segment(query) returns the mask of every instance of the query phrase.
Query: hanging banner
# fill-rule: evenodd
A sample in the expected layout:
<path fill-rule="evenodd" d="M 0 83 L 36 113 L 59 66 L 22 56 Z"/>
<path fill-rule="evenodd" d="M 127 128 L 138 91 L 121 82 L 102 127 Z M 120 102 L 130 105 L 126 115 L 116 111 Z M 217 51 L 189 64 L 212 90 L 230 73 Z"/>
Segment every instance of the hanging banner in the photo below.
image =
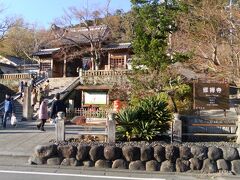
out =
<path fill-rule="evenodd" d="M 203 110 L 220 109 L 229 109 L 229 86 L 228 82 L 224 81 L 208 80 L 197 80 L 199 81 L 193 83 L 193 94 L 194 98 L 193 109 Z"/>

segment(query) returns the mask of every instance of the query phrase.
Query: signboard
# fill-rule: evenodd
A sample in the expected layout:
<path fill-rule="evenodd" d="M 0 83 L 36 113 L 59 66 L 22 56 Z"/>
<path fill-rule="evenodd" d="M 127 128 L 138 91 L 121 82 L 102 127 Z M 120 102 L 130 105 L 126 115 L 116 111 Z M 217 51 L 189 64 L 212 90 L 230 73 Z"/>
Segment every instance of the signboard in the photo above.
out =
<path fill-rule="evenodd" d="M 94 105 L 95 104 L 99 104 L 97 105 L 103 104 L 107 104 L 107 92 L 84 92 L 84 104 Z"/>
<path fill-rule="evenodd" d="M 201 110 L 220 109 L 229 109 L 229 84 L 225 81 L 220 81 L 208 80 L 204 81 L 200 80 L 201 81 L 195 82 L 193 84 L 193 91 L 194 101 L 193 108 L 196 109 Z"/>

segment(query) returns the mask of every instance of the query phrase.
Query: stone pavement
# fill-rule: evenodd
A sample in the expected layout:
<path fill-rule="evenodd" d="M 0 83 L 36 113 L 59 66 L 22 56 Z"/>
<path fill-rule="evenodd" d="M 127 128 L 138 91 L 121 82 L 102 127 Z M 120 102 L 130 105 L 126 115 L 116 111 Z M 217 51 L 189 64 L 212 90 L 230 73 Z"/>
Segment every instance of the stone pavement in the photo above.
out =
<path fill-rule="evenodd" d="M 3 130 L 1 126 L 0 129 L 0 156 L 28 156 L 32 155 L 34 149 L 37 145 L 42 144 L 48 143 L 50 140 L 55 138 L 55 126 L 49 123 L 46 123 L 45 127 L 46 131 L 44 132 L 37 130 L 36 125 L 39 122 L 35 121 L 21 121 L 23 122 L 18 122 L 17 126 L 13 127 L 9 124 L 7 124 L 7 128 Z"/>

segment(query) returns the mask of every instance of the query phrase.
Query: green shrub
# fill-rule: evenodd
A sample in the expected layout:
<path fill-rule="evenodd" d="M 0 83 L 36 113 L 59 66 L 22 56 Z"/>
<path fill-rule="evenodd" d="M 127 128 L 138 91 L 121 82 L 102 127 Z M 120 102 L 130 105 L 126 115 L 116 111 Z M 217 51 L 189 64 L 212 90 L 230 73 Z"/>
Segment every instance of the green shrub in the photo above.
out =
<path fill-rule="evenodd" d="M 129 140 L 132 138 L 137 137 L 142 140 L 148 140 L 152 139 L 157 136 L 157 135 L 165 132 L 169 129 L 169 125 L 172 118 L 172 115 L 168 108 L 168 105 L 165 97 L 161 95 L 159 96 L 155 96 L 146 98 L 142 100 L 136 105 L 123 110 L 118 113 L 117 117 L 119 125 L 118 129 L 117 127 L 117 132 L 123 136 L 121 137 L 125 137 Z"/>

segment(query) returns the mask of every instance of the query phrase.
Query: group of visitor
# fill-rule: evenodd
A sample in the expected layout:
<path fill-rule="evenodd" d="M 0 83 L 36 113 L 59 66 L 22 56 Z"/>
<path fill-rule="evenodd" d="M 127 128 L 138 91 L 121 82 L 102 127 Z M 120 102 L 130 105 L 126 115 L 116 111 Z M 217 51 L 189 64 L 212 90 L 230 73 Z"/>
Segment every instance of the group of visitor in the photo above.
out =
<path fill-rule="evenodd" d="M 60 111 L 65 113 L 66 115 L 66 107 L 64 103 L 60 98 L 60 94 L 59 93 L 55 94 L 55 96 L 49 113 L 48 110 L 48 100 L 46 99 L 49 95 L 50 90 L 49 81 L 48 79 L 42 86 L 38 88 L 35 84 L 35 82 L 31 80 L 30 84 L 26 83 L 28 82 L 21 81 L 19 87 L 20 96 L 23 100 L 24 102 L 24 89 L 29 85 L 31 88 L 31 106 L 33 110 L 35 110 L 35 106 L 38 102 L 39 104 L 39 108 L 37 108 L 38 112 L 38 117 L 41 123 L 37 124 L 37 128 L 42 131 L 45 131 L 44 126 L 47 120 L 48 119 L 52 119 L 53 122 L 56 122 L 57 114 Z M 6 94 L 4 104 L 4 112 L 2 120 L 2 126 L 4 129 L 6 128 L 7 120 L 12 118 L 10 117 L 15 116 L 15 109 L 13 101 L 13 98 L 8 94 Z"/>

